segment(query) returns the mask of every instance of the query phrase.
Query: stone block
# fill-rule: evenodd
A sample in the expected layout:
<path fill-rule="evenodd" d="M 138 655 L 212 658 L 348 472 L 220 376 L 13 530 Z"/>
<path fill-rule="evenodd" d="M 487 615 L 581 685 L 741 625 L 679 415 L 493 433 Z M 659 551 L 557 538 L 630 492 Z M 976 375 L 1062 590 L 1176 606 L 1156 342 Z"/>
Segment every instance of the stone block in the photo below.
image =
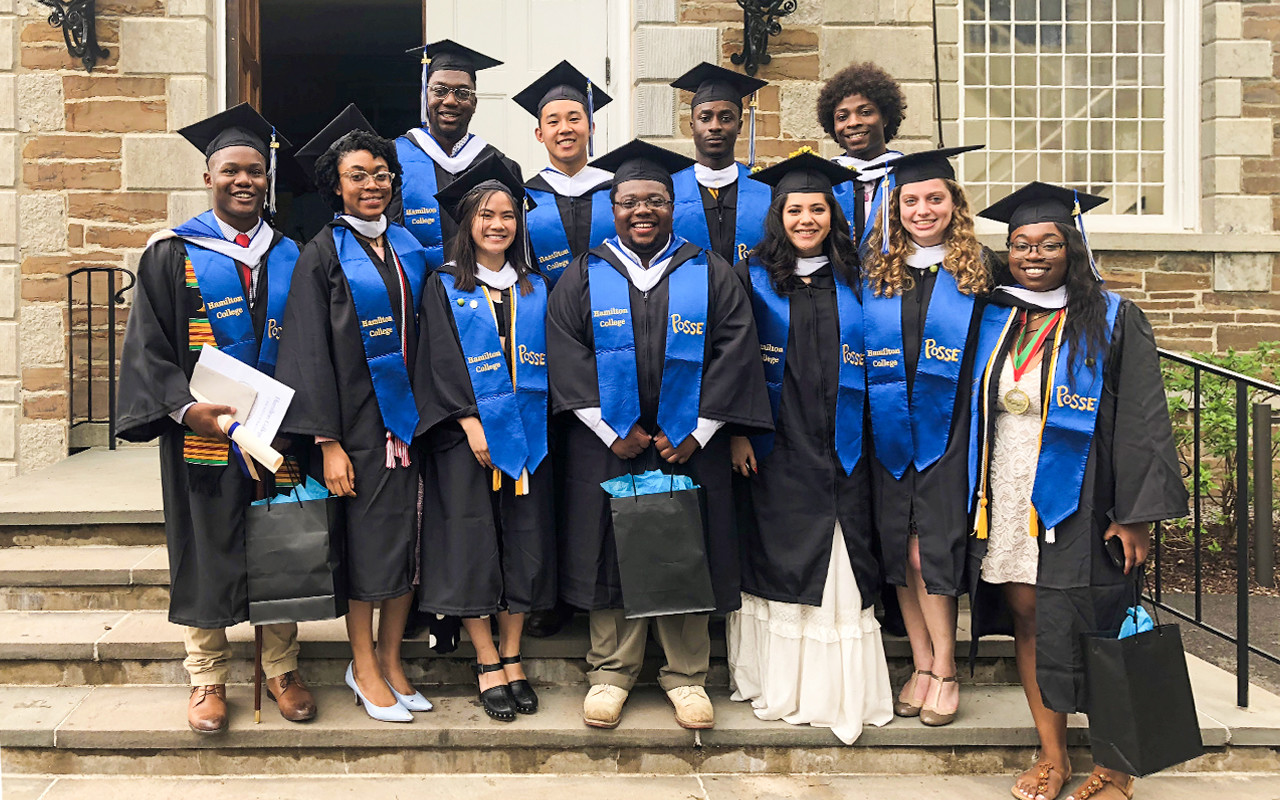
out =
<path fill-rule="evenodd" d="M 818 94 L 822 85 L 815 81 L 791 81 L 785 83 L 785 89 L 779 92 L 780 104 L 781 127 L 784 135 L 795 138 L 821 138 L 825 135 L 815 113 Z"/>
<path fill-rule="evenodd" d="M 168 193 L 167 221 L 170 226 L 179 224 L 209 209 L 211 205 L 210 195 L 206 189 L 201 191 L 184 191 L 172 192 Z"/>
<path fill-rule="evenodd" d="M 208 100 L 209 94 L 208 88 L 210 81 L 204 77 L 175 77 L 169 80 L 168 99 L 168 130 L 177 130 L 207 117 L 211 111 Z"/>
<path fill-rule="evenodd" d="M 19 424 L 18 449 L 18 460 L 21 471 L 25 473 L 55 464 L 67 456 L 67 423 L 63 421 L 38 421 Z"/>
<path fill-rule="evenodd" d="M 19 271 L 17 265 L 3 264 L 0 268 L 0 319 L 9 320 L 16 317 L 17 309 L 17 294 L 19 277 Z"/>
<path fill-rule="evenodd" d="M 201 154 L 179 136 L 170 134 L 154 135 L 140 135 L 125 135 L 123 143 L 123 184 L 126 189 L 135 190 L 158 189 L 193 189 L 203 187 L 202 177 L 205 165 Z"/>
<path fill-rule="evenodd" d="M 715 61 L 719 50 L 717 29 L 710 27 L 683 26 L 679 27 L 642 26 L 637 27 L 635 35 L 635 80 L 673 80 L 703 60 Z"/>
<path fill-rule="evenodd" d="M 0 245 L 17 245 L 18 220 L 17 207 L 17 191 L 0 191 Z"/>
<path fill-rule="evenodd" d="M 934 78 L 932 36 L 927 27 L 901 27 L 877 26 L 873 27 L 828 27 L 823 29 L 822 40 L 821 76 L 828 77 L 849 64 L 866 60 L 872 54 L 879 65 L 900 81 L 930 81 Z"/>
<path fill-rule="evenodd" d="M 656 22 L 676 22 L 676 0 L 636 0 L 634 5 L 635 15 L 634 19 L 637 23 Z"/>
<path fill-rule="evenodd" d="M 16 90 L 18 115 L 18 129 L 24 131 L 51 131 L 63 129 L 65 120 L 63 89 L 61 77 L 56 74 L 27 73 L 17 76 Z"/>
<path fill-rule="evenodd" d="M 1207 44 L 1216 40 L 1243 39 L 1242 10 L 1241 2 L 1211 2 L 1204 5 L 1202 11 L 1202 43 Z"/>
<path fill-rule="evenodd" d="M 211 27 L 207 19 L 143 18 L 123 17 L 120 21 L 120 70 L 130 74 L 204 74 L 210 70 L 209 44 Z"/>
<path fill-rule="evenodd" d="M 1225 117 L 1241 117 L 1243 107 L 1242 80 L 1235 78 L 1207 80 L 1201 86 L 1201 118 L 1206 120 Z"/>
<path fill-rule="evenodd" d="M 65 342 L 63 318 L 64 309 L 62 304 L 50 303 L 26 305 L 22 307 L 19 322 L 19 331 L 21 366 L 60 366 L 65 364 Z"/>
<path fill-rule="evenodd" d="M 1217 292 L 1232 291 L 1270 291 L 1272 278 L 1273 258 L 1272 254 L 1256 253 L 1218 253 L 1214 255 L 1213 290 Z"/>
<path fill-rule="evenodd" d="M 1201 182 L 1202 195 L 1240 194 L 1242 190 L 1241 174 L 1242 158 L 1207 158 L 1202 161 Z"/>
<path fill-rule="evenodd" d="M 1248 155 L 1269 156 L 1272 152 L 1272 120 L 1268 118 L 1248 118 L 1244 119 L 1218 119 L 1203 125 L 1206 155 L 1213 156 Z"/>
<path fill-rule="evenodd" d="M 25 253 L 52 253 L 65 251 L 67 247 L 67 216 L 65 202 L 62 195 L 42 192 L 22 195 L 18 200 L 19 213 L 18 217 L 19 243 Z"/>
<path fill-rule="evenodd" d="M 1271 197 L 1229 196 L 1202 199 L 1202 213 L 1206 230 L 1218 233 L 1254 233 L 1271 231 L 1273 217 Z"/>
<path fill-rule="evenodd" d="M 23 183 L 26 188 L 41 190 L 84 189 L 115 189 L 120 187 L 119 163 L 111 161 L 91 162 L 27 162 L 23 168 Z"/>
<path fill-rule="evenodd" d="M 29 159 L 119 159 L 121 155 L 121 139 L 115 136 L 73 135 L 47 135 L 27 137 L 22 149 L 22 158 Z"/>
<path fill-rule="evenodd" d="M 936 139 L 937 135 L 936 119 L 934 109 L 934 89 L 932 83 L 903 82 L 900 83 L 907 105 L 907 113 L 898 132 L 898 136 L 903 138 L 918 137 Z"/>
<path fill-rule="evenodd" d="M 640 137 L 669 137 L 676 135 L 675 108 L 675 90 L 664 84 L 642 84 L 636 87 L 635 103 L 636 135 Z"/>
<path fill-rule="evenodd" d="M 212 13 L 210 0 L 168 0 L 167 9 L 169 17 L 211 17 Z"/>
<path fill-rule="evenodd" d="M 76 132 L 138 132 L 166 130 L 166 103 L 162 100 L 103 100 L 69 103 L 66 109 L 66 130 Z"/>
<path fill-rule="evenodd" d="M 940 45 L 957 45 L 960 40 L 961 16 L 958 9 L 948 8 L 939 9 L 937 17 L 938 29 L 938 38 Z"/>
<path fill-rule="evenodd" d="M 11 460 L 15 458 L 17 453 L 16 439 L 17 435 L 17 414 L 18 410 L 16 406 L 0 406 L 0 459 Z"/>
<path fill-rule="evenodd" d="M 0 18 L 0 71 L 12 71 L 15 65 L 16 43 L 15 29 L 16 25 L 16 19 L 11 17 Z"/>
<path fill-rule="evenodd" d="M 18 326 L 16 322 L 0 322 L 0 377 L 13 378 L 18 377 L 20 373 L 18 355 Z"/>
<path fill-rule="evenodd" d="M 19 380 L 7 379 L 0 381 L 0 403 L 15 403 L 19 402 L 21 384 Z"/>
<path fill-rule="evenodd" d="M 823 21 L 829 23 L 877 23 L 900 24 L 914 22 L 931 22 L 930 4 L 925 0 L 826 0 L 820 3 Z"/>
<path fill-rule="evenodd" d="M 164 193 L 96 192 L 78 192 L 69 195 L 69 217 L 97 222 L 134 223 L 151 223 L 163 221 L 167 217 L 168 208 L 167 197 Z"/>
<path fill-rule="evenodd" d="M 165 82 L 163 78 L 143 78 L 93 74 L 89 75 L 63 75 L 63 87 L 66 98 L 70 100 L 81 99 L 129 98 L 134 99 L 146 97 L 163 97 L 165 93 Z"/>
<path fill-rule="evenodd" d="M 17 120 L 15 99 L 16 95 L 16 76 L 11 74 L 0 74 L 0 129 L 17 129 Z"/>
<path fill-rule="evenodd" d="M 1204 46 L 1204 73 L 1206 78 L 1269 78 L 1273 75 L 1271 42 L 1263 40 L 1245 40 L 1243 41 L 1216 41 Z"/>
<path fill-rule="evenodd" d="M 16 133 L 0 133 L 0 187 L 13 187 L 16 182 L 18 154 L 18 137 Z"/>

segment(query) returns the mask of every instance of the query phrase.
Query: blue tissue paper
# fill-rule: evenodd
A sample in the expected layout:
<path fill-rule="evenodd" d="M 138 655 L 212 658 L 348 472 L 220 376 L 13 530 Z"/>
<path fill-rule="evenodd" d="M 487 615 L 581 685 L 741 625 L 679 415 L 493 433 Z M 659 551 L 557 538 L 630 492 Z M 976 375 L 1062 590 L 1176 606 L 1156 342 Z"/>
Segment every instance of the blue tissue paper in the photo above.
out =
<path fill-rule="evenodd" d="M 1126 638 L 1133 635 L 1153 630 L 1154 626 L 1152 619 L 1142 606 L 1128 607 L 1118 638 Z"/>
<path fill-rule="evenodd" d="M 658 470 L 650 470 L 640 474 L 619 476 L 601 483 L 601 487 L 614 498 L 621 498 L 686 490 L 698 488 L 690 477 L 685 475 L 671 475 Z"/>
<path fill-rule="evenodd" d="M 253 501 L 250 505 L 267 505 L 271 503 L 288 502 L 302 502 L 329 498 L 330 494 L 325 485 L 308 476 L 305 483 L 296 485 L 288 494 L 280 494 L 273 498 L 269 498 Z"/>

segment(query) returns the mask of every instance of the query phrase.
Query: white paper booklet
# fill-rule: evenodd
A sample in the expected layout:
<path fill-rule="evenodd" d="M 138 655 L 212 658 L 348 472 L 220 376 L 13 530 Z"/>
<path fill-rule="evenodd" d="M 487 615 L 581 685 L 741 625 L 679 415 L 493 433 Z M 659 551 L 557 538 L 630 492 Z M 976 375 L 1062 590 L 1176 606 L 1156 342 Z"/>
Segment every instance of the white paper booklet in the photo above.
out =
<path fill-rule="evenodd" d="M 191 388 L 194 397 L 203 402 L 215 402 L 237 407 L 236 419 L 248 430 L 264 442 L 270 443 L 275 437 L 294 395 L 293 389 L 254 368 L 215 348 L 204 344 L 192 377 Z M 227 380 L 244 385 L 253 394 L 245 394 L 250 405 L 245 418 L 244 411 L 228 394 Z"/>

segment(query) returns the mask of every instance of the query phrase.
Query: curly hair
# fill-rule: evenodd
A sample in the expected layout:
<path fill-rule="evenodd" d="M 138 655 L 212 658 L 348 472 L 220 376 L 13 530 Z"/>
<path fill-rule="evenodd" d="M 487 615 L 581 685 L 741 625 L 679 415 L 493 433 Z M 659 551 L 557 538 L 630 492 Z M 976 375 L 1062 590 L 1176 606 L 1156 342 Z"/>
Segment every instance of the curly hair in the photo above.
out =
<path fill-rule="evenodd" d="M 954 277 L 960 292 L 972 295 L 986 294 L 992 286 L 991 267 L 975 234 L 973 217 L 966 195 L 958 183 L 943 178 L 955 206 L 952 217 L 943 235 L 946 252 L 941 266 Z M 905 260 L 915 247 L 902 224 L 899 209 L 900 186 L 888 198 L 890 237 L 888 254 L 882 253 L 882 216 L 878 214 L 866 243 L 865 272 L 868 281 L 876 296 L 891 297 L 910 290 L 915 284 Z"/>
<path fill-rule="evenodd" d="M 493 195 L 501 193 L 507 197 L 516 211 L 516 228 L 513 240 L 506 253 L 506 259 L 516 271 L 521 295 L 526 295 L 534 289 L 528 276 L 534 271 L 526 257 L 526 234 L 523 215 L 519 212 L 520 204 L 508 190 L 485 187 L 475 187 L 463 196 L 458 209 L 458 231 L 448 244 L 449 262 L 442 268 L 454 276 L 458 290 L 469 293 L 475 290 L 477 280 L 475 276 L 476 248 L 471 232 L 475 218 Z"/>
<path fill-rule="evenodd" d="M 315 161 L 315 183 L 320 194 L 337 214 L 344 210 L 340 189 L 340 177 L 338 173 L 338 166 L 343 156 L 352 152 L 367 151 L 377 158 L 381 158 L 387 163 L 389 171 L 393 173 L 392 195 L 399 189 L 402 181 L 401 168 L 393 142 L 366 130 L 354 130 L 337 140 Z"/>
<path fill-rule="evenodd" d="M 895 137 L 904 118 L 907 106 L 903 93 L 897 81 L 884 70 L 872 62 L 864 62 L 850 65 L 835 74 L 822 86 L 817 101 L 817 117 L 822 128 L 832 139 L 837 141 L 834 122 L 835 109 L 843 99 L 854 94 L 861 94 L 877 106 L 884 121 L 885 143 L 889 142 Z"/>
<path fill-rule="evenodd" d="M 787 195 L 783 194 L 772 201 L 766 216 L 764 237 L 751 251 L 750 256 L 758 259 L 766 269 L 776 292 L 785 296 L 802 287 L 803 283 L 794 273 L 797 256 L 794 246 L 787 235 L 781 216 L 787 202 Z M 830 210 L 830 231 L 823 243 L 823 253 L 828 259 L 834 273 L 849 286 L 857 287 L 859 283 L 859 262 L 856 248 L 849 233 L 849 225 L 839 204 L 831 193 L 824 191 L 823 196 Z"/>

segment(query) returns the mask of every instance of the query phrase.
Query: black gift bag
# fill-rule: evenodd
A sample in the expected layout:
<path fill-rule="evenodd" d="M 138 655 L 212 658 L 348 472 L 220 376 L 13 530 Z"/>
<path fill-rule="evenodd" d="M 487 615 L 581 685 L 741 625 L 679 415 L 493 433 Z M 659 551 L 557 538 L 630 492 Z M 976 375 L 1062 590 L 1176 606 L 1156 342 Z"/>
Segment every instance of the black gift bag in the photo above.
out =
<path fill-rule="evenodd" d="M 1179 626 L 1157 624 L 1152 630 L 1122 638 L 1103 634 L 1087 634 L 1082 637 L 1090 737 L 1094 763 L 1138 777 L 1149 775 L 1197 757 L 1204 752 Z"/>
<path fill-rule="evenodd" d="M 700 487 L 619 498 L 609 498 L 626 617 L 630 619 L 712 611 L 716 606 L 705 546 L 703 491 Z"/>
<path fill-rule="evenodd" d="M 329 619 L 347 614 L 345 572 L 342 567 L 342 550 L 345 539 L 345 516 L 341 513 L 340 498 L 300 501 L 280 501 L 248 507 L 246 519 L 246 547 L 250 622 L 254 625 Z"/>

